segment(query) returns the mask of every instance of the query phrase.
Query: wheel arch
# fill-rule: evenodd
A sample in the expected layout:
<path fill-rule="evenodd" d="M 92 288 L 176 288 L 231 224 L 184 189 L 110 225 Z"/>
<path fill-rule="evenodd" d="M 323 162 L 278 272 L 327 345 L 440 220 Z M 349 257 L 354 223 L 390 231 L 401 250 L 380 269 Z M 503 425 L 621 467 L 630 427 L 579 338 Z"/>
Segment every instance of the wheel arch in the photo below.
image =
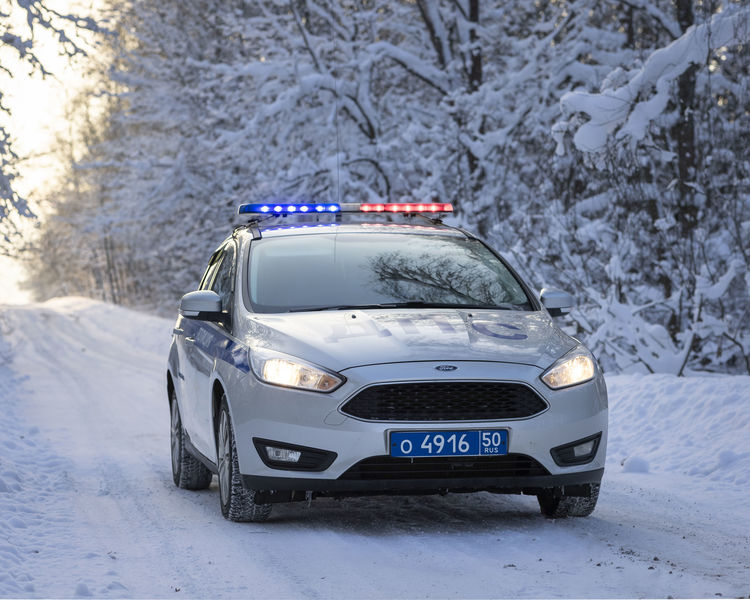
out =
<path fill-rule="evenodd" d="M 214 442 L 216 439 L 218 424 L 218 417 L 222 399 L 226 392 L 223 384 L 220 379 L 216 378 L 213 383 L 211 396 L 212 408 L 212 418 L 214 437 Z"/>
<path fill-rule="evenodd" d="M 176 392 L 171 372 L 168 369 L 167 374 L 167 392 L 168 402 L 171 407 L 173 392 L 176 397 Z"/>

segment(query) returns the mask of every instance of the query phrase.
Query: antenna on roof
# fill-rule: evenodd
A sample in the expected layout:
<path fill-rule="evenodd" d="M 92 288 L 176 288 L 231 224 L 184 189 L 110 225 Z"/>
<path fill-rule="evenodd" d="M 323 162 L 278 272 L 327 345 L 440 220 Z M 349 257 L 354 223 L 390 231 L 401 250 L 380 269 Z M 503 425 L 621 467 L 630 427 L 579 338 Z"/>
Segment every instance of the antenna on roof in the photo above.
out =
<path fill-rule="evenodd" d="M 339 97 L 338 92 L 337 79 L 334 73 L 336 56 L 338 52 L 338 47 L 334 24 L 335 17 L 332 10 L 331 17 L 331 34 L 334 52 L 333 61 L 334 68 L 331 71 L 333 77 L 334 97 L 335 106 L 334 117 L 336 133 L 336 165 L 337 169 L 336 176 L 336 201 L 340 203 L 341 199 L 340 192 L 340 132 L 338 119 L 339 111 Z"/>

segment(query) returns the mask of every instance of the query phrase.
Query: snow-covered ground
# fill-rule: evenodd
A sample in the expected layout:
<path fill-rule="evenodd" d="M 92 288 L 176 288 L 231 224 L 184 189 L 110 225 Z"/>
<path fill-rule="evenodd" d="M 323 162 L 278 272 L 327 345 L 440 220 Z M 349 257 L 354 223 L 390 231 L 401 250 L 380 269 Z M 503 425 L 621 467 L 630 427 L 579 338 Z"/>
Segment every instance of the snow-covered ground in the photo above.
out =
<path fill-rule="evenodd" d="M 609 376 L 611 412 L 608 467 L 597 511 L 588 519 L 548 520 L 540 516 L 535 498 L 485 494 L 314 501 L 311 509 L 302 504 L 277 506 L 267 524 L 234 524 L 221 518 L 216 483 L 204 493 L 180 490 L 172 486 L 164 374 L 172 322 L 89 300 L 69 297 L 39 305 L 0 307 L 0 597 L 303 597 L 308 598 L 599 597 L 733 597 L 750 595 L 750 377 Z"/>

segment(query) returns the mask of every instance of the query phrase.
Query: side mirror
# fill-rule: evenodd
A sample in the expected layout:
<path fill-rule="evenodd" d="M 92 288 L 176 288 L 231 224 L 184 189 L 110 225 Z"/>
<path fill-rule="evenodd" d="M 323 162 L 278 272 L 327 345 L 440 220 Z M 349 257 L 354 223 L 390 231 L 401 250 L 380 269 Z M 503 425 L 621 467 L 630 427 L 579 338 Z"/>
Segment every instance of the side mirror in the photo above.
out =
<path fill-rule="evenodd" d="M 560 290 L 544 288 L 540 294 L 540 299 L 542 303 L 549 312 L 552 317 L 561 316 L 568 313 L 575 304 L 574 298 L 568 293 Z"/>
<path fill-rule="evenodd" d="M 181 315 L 186 318 L 219 322 L 224 320 L 225 316 L 221 311 L 221 299 L 216 292 L 208 290 L 192 291 L 184 295 L 181 300 L 179 310 Z"/>

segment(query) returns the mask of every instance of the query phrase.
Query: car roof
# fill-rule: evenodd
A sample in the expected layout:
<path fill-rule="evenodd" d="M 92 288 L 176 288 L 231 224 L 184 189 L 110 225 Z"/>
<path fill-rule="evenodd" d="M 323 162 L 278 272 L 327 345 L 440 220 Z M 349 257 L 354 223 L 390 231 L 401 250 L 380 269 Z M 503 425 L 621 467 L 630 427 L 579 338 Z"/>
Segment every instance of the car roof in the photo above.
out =
<path fill-rule="evenodd" d="M 306 235 L 363 233 L 368 234 L 406 234 L 433 235 L 464 238 L 465 240 L 474 237 L 464 230 L 437 222 L 416 223 L 411 221 L 399 222 L 389 222 L 370 220 L 359 222 L 319 222 L 312 220 L 291 221 L 281 218 L 264 221 L 260 223 L 251 223 L 237 228 L 234 232 L 239 233 L 243 232 L 255 238 L 273 238 Z"/>

